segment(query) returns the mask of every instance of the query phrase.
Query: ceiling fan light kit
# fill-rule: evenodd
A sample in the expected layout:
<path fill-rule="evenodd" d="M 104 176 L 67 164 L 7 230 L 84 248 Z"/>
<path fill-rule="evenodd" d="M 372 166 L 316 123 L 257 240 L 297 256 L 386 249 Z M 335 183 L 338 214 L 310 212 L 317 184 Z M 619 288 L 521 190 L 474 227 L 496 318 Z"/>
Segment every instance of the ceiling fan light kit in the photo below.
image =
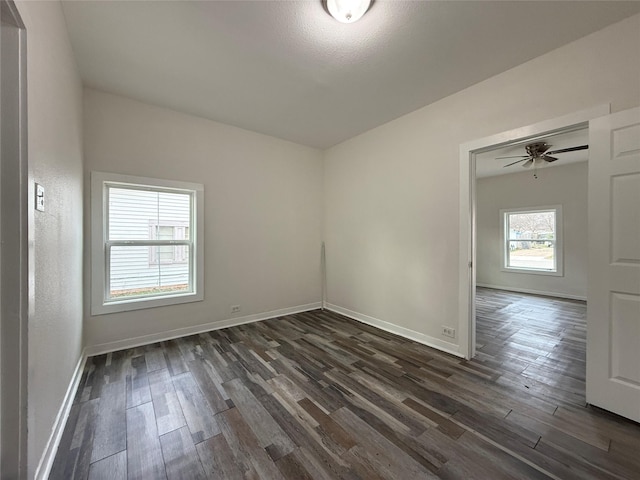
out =
<path fill-rule="evenodd" d="M 548 151 L 551 146 L 545 142 L 541 141 L 527 144 L 525 148 L 527 155 L 499 157 L 496 159 L 520 158 L 517 160 L 502 167 L 504 168 L 515 165 L 521 162 L 525 162 L 521 165 L 525 168 L 529 168 L 532 164 L 535 170 L 538 166 L 543 166 L 549 163 L 555 162 L 558 158 L 550 155 L 588 149 L 588 145 L 583 145 L 550 151 Z M 534 178 L 538 178 L 536 170 L 534 172 Z"/>
<path fill-rule="evenodd" d="M 325 9 L 333 18 L 342 23 L 353 23 L 360 19 L 368 10 L 372 4 L 372 0 L 323 0 L 322 3 Z"/>

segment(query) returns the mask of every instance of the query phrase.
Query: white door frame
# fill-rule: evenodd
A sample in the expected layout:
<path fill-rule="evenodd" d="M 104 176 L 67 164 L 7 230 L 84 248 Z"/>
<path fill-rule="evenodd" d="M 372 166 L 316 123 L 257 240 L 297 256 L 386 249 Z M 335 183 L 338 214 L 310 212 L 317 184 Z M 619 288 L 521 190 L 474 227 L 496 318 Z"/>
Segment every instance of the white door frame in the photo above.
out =
<path fill-rule="evenodd" d="M 604 104 L 557 118 L 518 128 L 468 142 L 460 145 L 460 157 L 459 248 L 459 351 L 468 360 L 476 354 L 476 330 L 475 299 L 476 277 L 475 269 L 476 261 L 476 180 L 475 169 L 476 155 L 482 152 L 539 137 L 588 127 L 590 120 L 610 113 L 610 104 Z"/>
<path fill-rule="evenodd" d="M 26 30 L 13 0 L 0 0 L 0 17 L 2 21 L 2 80 L 0 90 L 2 100 L 0 164 L 0 232 L 2 240 L 0 254 L 0 369 L 2 374 L 0 384 L 0 478 L 27 478 L 27 382 L 28 356 L 28 318 L 32 303 L 29 290 L 30 267 L 29 256 L 29 238 L 33 216 L 29 194 L 30 186 L 27 158 L 27 104 L 26 61 Z"/>

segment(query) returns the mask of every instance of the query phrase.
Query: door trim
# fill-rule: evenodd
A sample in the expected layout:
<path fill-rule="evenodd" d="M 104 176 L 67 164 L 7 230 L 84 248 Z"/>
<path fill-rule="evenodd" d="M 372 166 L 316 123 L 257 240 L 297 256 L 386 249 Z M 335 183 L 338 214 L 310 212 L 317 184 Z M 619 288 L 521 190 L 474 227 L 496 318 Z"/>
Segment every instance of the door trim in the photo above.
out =
<path fill-rule="evenodd" d="M 2 236 L 2 245 L 0 253 L 0 325 L 2 344 L 0 351 L 0 367 L 2 374 L 0 389 L 0 413 L 2 428 L 0 438 L 0 478 L 28 478 L 27 411 L 28 331 L 29 312 L 33 304 L 30 296 L 29 283 L 31 274 L 29 256 L 29 237 L 33 218 L 29 193 L 29 177 L 27 155 L 27 71 L 26 29 L 15 4 L 12 0 L 0 0 L 0 16 L 2 20 L 2 34 L 8 42 L 3 42 L 2 63 L 3 80 L 1 89 L 3 101 L 1 166 L 0 232 Z"/>
<path fill-rule="evenodd" d="M 588 127 L 588 123 L 591 119 L 610 114 L 610 104 L 604 104 L 556 118 L 517 128 L 461 144 L 459 150 L 460 171 L 459 176 L 459 293 L 459 327 L 460 353 L 469 359 L 476 355 L 476 345 L 475 291 L 476 283 L 476 182 L 475 169 L 476 155 L 479 153 L 545 135 L 561 133 Z"/>

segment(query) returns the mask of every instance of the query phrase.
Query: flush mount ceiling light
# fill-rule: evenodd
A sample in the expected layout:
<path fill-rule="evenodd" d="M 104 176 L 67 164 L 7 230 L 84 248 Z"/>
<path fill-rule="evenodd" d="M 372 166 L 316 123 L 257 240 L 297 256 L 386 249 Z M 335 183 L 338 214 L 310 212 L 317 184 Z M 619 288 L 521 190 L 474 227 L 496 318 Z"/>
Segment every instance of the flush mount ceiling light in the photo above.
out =
<path fill-rule="evenodd" d="M 323 0 L 323 5 L 330 15 L 340 22 L 345 23 L 353 23 L 360 19 L 368 10 L 373 0 Z"/>

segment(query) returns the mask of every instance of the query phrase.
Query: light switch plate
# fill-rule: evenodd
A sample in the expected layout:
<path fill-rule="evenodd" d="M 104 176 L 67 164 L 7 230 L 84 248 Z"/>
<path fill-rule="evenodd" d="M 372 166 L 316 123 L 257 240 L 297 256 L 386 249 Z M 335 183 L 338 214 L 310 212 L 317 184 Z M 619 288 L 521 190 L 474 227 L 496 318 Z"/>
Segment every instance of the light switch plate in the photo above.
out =
<path fill-rule="evenodd" d="M 35 186 L 35 206 L 36 210 L 40 211 L 44 211 L 45 207 L 44 206 L 44 193 L 45 195 L 44 187 L 41 185 L 36 183 Z"/>

